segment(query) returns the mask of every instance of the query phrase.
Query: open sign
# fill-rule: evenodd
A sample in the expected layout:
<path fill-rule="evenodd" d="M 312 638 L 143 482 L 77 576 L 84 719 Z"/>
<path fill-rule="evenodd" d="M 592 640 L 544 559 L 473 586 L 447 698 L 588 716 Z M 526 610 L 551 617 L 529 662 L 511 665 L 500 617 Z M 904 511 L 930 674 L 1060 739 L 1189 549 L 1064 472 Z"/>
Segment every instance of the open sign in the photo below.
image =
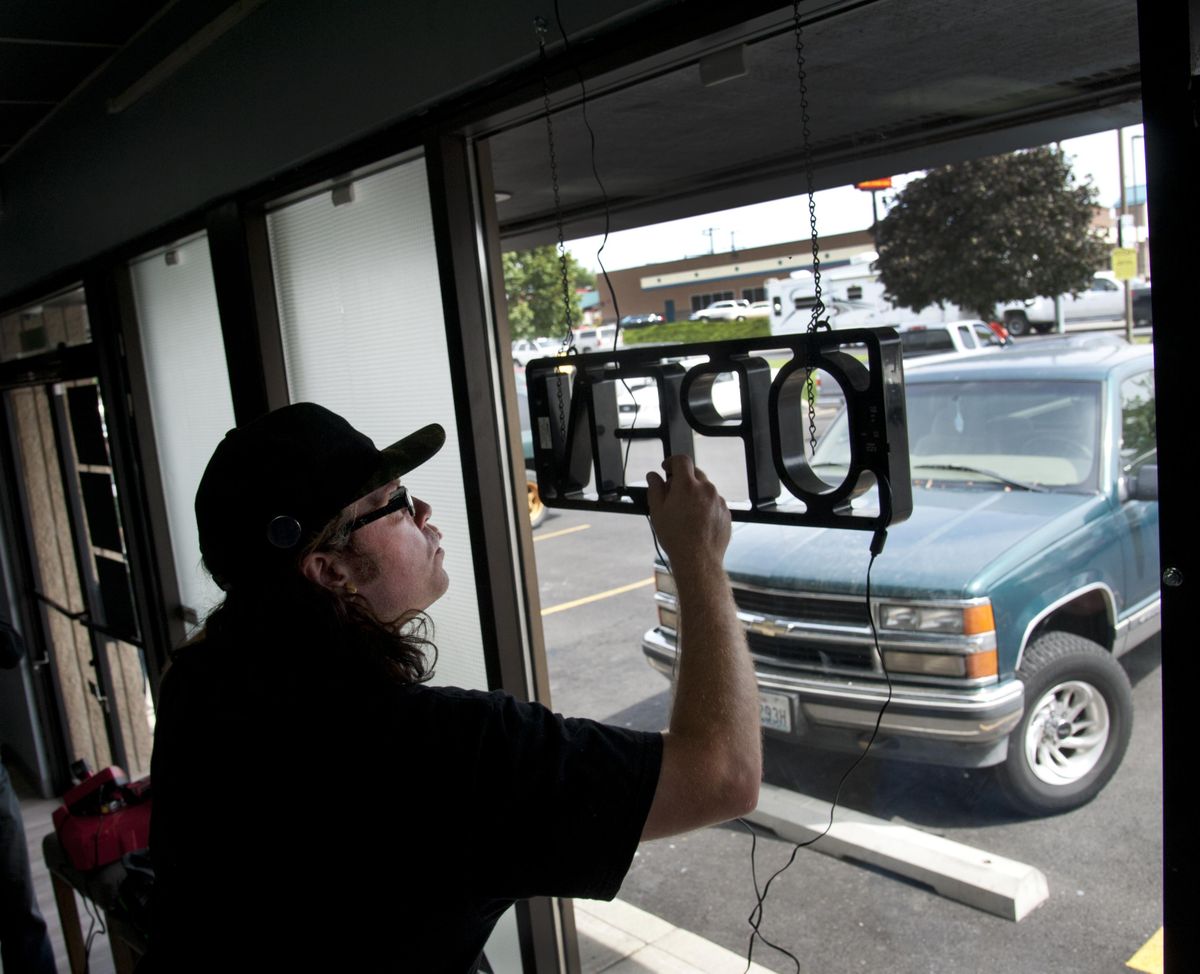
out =
<path fill-rule="evenodd" d="M 744 339 L 679 346 L 657 346 L 533 360 L 526 370 L 538 489 L 547 506 L 647 514 L 645 483 L 626 482 L 625 451 L 630 441 L 656 441 L 665 456 L 683 453 L 695 458 L 695 436 L 736 438 L 740 441 L 749 498 L 729 506 L 735 520 L 876 530 L 907 518 L 912 509 L 900 341 L 894 329 L 880 328 Z M 834 384 L 845 401 L 849 424 L 849 463 L 834 477 L 813 467 L 808 451 L 810 405 L 817 374 Z M 622 415 L 633 388 L 651 419 L 643 424 L 629 424 Z M 720 382 L 736 379 L 734 408 L 717 403 Z M 869 493 L 874 503 L 860 502 Z"/>

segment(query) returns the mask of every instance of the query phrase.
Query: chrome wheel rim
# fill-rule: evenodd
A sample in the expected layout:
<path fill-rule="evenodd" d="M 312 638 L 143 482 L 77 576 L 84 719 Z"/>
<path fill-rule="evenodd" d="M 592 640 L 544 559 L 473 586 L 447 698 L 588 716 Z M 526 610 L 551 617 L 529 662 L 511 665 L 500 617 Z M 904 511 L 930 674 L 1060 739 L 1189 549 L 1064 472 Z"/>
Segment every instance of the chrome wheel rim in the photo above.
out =
<path fill-rule="evenodd" d="M 1092 771 L 1101 758 L 1111 730 L 1111 720 L 1108 706 L 1103 696 L 1095 686 L 1082 681 L 1066 681 L 1055 686 L 1042 695 L 1032 709 L 1033 716 L 1027 727 L 1024 740 L 1024 751 L 1029 768 L 1038 780 L 1051 785 L 1067 785 L 1079 780 Z"/>

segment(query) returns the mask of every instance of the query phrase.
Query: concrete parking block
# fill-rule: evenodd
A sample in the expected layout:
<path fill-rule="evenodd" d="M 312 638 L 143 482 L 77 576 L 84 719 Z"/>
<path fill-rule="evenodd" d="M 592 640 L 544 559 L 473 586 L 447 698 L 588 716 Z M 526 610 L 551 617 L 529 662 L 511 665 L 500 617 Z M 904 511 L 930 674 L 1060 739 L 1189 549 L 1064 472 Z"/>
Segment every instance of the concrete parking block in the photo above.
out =
<path fill-rule="evenodd" d="M 858 860 L 930 886 L 942 896 L 1017 922 L 1048 898 L 1048 885 L 1044 874 L 1034 867 L 908 827 L 838 806 L 830 831 L 810 848 L 840 858 Z M 805 842 L 824 831 L 830 819 L 830 803 L 763 783 L 757 810 L 746 818 L 791 842 Z"/>

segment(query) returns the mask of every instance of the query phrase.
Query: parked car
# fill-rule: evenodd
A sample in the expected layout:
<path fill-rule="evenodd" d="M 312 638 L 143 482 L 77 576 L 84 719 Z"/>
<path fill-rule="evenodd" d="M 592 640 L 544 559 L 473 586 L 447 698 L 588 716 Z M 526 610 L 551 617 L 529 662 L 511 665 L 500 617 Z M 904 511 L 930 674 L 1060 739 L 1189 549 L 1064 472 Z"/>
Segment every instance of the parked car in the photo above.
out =
<path fill-rule="evenodd" d="M 1110 272 L 1096 272 L 1089 288 L 1076 295 L 1066 294 L 1061 296 L 1064 321 L 1068 323 L 1117 320 L 1124 317 L 1124 290 Z M 1056 319 L 1053 297 L 1041 297 L 1028 301 L 1010 303 L 999 308 L 1005 326 L 1012 335 L 1017 337 L 1027 334 L 1032 330 L 1047 332 L 1054 328 Z"/>
<path fill-rule="evenodd" d="M 554 355 L 559 349 L 562 342 L 549 338 L 537 338 L 533 339 L 518 339 L 511 342 L 512 357 L 514 364 L 523 367 L 530 361 L 536 358 Z"/>
<path fill-rule="evenodd" d="M 697 310 L 690 315 L 690 320 L 697 321 L 728 320 L 743 320 L 750 315 L 750 303 L 745 300 L 720 300 L 712 303 L 705 308 Z"/>
<path fill-rule="evenodd" d="M 623 316 L 620 320 L 620 325 L 622 329 L 646 327 L 647 326 L 664 322 L 665 318 L 661 315 L 654 313 L 648 313 L 644 314 L 634 314 Z"/>
<path fill-rule="evenodd" d="M 599 350 L 612 350 L 614 346 L 614 341 L 617 337 L 617 326 L 613 324 L 590 327 L 577 328 L 574 333 L 574 344 L 577 350 L 582 353 L 591 352 Z M 620 343 L 618 339 L 617 343 L 619 348 Z"/>
<path fill-rule="evenodd" d="M 1152 311 L 1151 288 L 1148 284 L 1131 288 L 1132 292 L 1131 298 L 1133 323 L 1139 327 L 1148 327 L 1152 325 L 1153 316 Z"/>
<path fill-rule="evenodd" d="M 1116 657 L 1159 632 L 1157 472 L 1151 349 L 1105 338 L 1070 336 L 998 355 L 979 355 L 915 368 L 905 379 L 914 504 L 911 519 L 891 527 L 885 550 L 872 567 L 870 606 L 865 602 L 869 536 L 834 530 L 737 523 L 725 561 L 753 657 L 760 691 L 762 722 L 767 734 L 796 743 L 860 751 L 880 719 L 873 755 L 965 767 L 994 767 L 1011 805 L 1028 814 L 1054 814 L 1090 801 L 1116 771 L 1126 749 L 1133 717 L 1130 684 Z M 653 667 L 670 677 L 676 659 L 677 603 L 669 570 L 656 565 L 658 625 L 644 634 L 643 650 Z M 846 470 L 850 437 L 844 411 L 825 434 L 811 463 L 815 472 L 835 485 Z"/>
<path fill-rule="evenodd" d="M 902 325 L 898 327 L 903 354 L 906 359 L 935 355 L 970 355 L 1005 346 L 1011 339 L 1006 342 L 986 323 L 977 319 L 942 323 Z"/>
<path fill-rule="evenodd" d="M 751 303 L 747 317 L 768 317 L 771 313 L 771 303 L 767 301 L 760 301 Z"/>

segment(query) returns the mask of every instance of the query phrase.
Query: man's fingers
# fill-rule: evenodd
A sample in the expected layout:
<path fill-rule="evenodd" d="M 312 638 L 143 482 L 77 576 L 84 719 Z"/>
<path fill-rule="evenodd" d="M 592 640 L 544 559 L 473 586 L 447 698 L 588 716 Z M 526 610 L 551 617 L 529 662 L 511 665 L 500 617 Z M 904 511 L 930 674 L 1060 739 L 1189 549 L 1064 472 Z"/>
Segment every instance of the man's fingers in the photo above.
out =
<path fill-rule="evenodd" d="M 694 466 L 691 458 L 685 454 L 673 454 L 663 460 L 662 466 L 667 475 L 668 479 L 674 475 L 690 475 L 694 469 Z"/>
<path fill-rule="evenodd" d="M 665 497 L 667 488 L 663 478 L 653 471 L 647 473 L 647 498 L 648 502 L 652 508 L 656 508 L 662 501 Z"/>

